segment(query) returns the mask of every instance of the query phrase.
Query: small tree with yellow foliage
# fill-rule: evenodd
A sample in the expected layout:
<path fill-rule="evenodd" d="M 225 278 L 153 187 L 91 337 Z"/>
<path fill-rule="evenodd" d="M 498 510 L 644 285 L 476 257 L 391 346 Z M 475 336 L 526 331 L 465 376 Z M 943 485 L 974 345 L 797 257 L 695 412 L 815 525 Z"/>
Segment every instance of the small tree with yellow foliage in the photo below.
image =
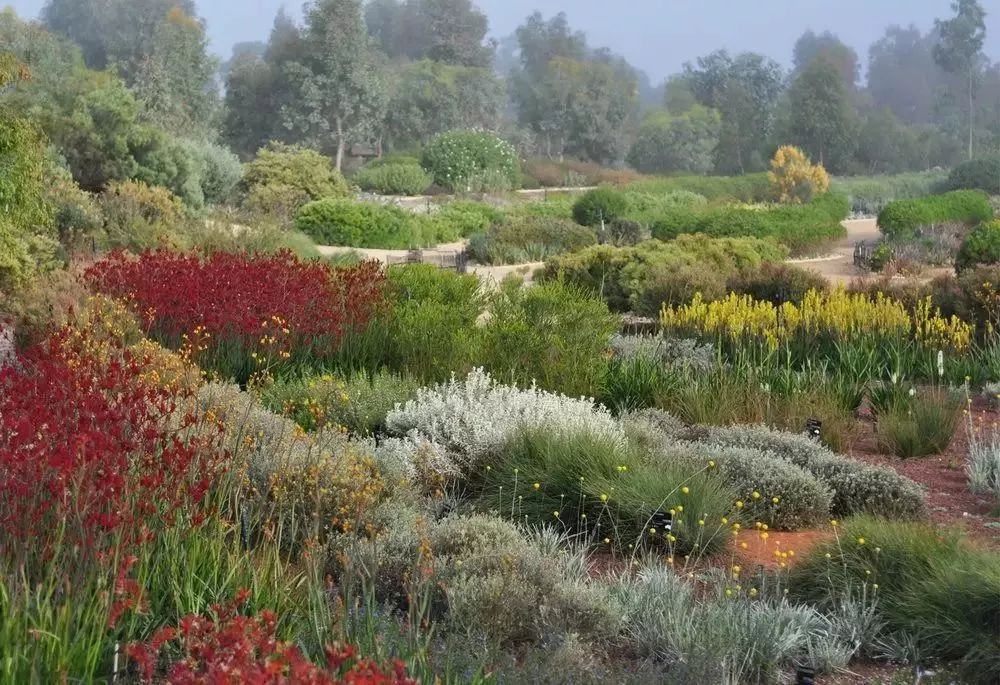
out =
<path fill-rule="evenodd" d="M 802 203 L 811 201 L 815 197 L 824 193 L 829 189 L 829 177 L 824 167 L 820 164 L 813 165 L 804 152 L 797 147 L 786 145 L 779 148 L 772 159 L 769 178 L 773 194 L 781 203 Z"/>

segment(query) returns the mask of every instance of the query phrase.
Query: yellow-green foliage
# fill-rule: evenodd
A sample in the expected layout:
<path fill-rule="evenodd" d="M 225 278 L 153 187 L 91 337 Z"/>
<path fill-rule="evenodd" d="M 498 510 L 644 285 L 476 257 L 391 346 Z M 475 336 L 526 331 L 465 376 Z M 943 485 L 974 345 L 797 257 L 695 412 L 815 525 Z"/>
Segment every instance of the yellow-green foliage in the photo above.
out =
<path fill-rule="evenodd" d="M 771 169 L 768 176 L 775 198 L 784 203 L 801 203 L 810 201 L 815 197 L 824 193 L 829 189 L 830 180 L 825 168 L 820 164 L 812 164 L 803 151 L 796 147 L 787 145 L 779 148 L 771 162 Z"/>

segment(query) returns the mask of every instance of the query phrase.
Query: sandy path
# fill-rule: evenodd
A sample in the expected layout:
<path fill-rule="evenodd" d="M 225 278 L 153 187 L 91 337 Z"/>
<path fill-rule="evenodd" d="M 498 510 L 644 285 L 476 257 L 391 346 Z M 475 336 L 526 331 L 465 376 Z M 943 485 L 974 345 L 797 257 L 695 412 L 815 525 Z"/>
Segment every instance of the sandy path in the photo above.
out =
<path fill-rule="evenodd" d="M 787 262 L 818 273 L 835 284 L 845 284 L 867 273 L 855 267 L 853 260 L 855 243 L 862 241 L 874 242 L 882 238 L 875 219 L 844 220 L 843 225 L 847 231 L 847 236 L 836 243 L 832 248 L 829 255 L 819 258 L 791 260 Z"/>

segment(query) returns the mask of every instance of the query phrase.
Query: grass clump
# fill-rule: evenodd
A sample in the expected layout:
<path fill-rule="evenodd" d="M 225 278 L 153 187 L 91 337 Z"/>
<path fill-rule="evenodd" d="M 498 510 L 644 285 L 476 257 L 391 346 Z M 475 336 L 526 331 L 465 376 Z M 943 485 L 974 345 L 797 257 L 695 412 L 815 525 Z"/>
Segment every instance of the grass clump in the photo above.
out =
<path fill-rule="evenodd" d="M 918 393 L 905 401 L 892 403 L 878 418 L 878 444 L 881 451 L 904 458 L 924 456 L 943 452 L 950 444 L 959 423 L 961 402 L 947 390 L 936 389 Z"/>

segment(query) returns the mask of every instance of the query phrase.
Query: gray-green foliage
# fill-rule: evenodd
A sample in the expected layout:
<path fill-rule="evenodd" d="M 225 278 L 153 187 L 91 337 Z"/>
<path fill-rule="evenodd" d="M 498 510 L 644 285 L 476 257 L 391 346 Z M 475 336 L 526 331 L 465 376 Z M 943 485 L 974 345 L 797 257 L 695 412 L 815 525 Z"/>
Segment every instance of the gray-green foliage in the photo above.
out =
<path fill-rule="evenodd" d="M 665 111 L 654 112 L 646 116 L 627 155 L 627 161 L 641 173 L 683 173 L 704 174 L 713 168 L 715 148 L 719 141 L 720 118 L 716 111 L 696 105 L 681 115 L 673 115 Z"/>
<path fill-rule="evenodd" d="M 919 485 L 900 475 L 892 468 L 867 464 L 835 454 L 819 443 L 806 436 L 783 432 L 763 426 L 695 427 L 686 437 L 724 446 L 757 448 L 771 452 L 776 456 L 797 466 L 813 476 L 833 491 L 832 513 L 837 516 L 865 513 L 890 517 L 908 518 L 921 517 L 927 513 L 923 492 Z"/>
<path fill-rule="evenodd" d="M 623 576 L 615 589 L 615 595 L 624 607 L 625 633 L 641 655 L 666 662 L 671 682 L 687 683 L 740 682 L 777 683 L 783 669 L 807 652 L 810 642 L 823 632 L 825 621 L 814 609 L 781 601 L 775 603 L 738 598 L 700 599 L 693 586 L 687 583 L 672 569 L 651 563 L 634 576 Z"/>

